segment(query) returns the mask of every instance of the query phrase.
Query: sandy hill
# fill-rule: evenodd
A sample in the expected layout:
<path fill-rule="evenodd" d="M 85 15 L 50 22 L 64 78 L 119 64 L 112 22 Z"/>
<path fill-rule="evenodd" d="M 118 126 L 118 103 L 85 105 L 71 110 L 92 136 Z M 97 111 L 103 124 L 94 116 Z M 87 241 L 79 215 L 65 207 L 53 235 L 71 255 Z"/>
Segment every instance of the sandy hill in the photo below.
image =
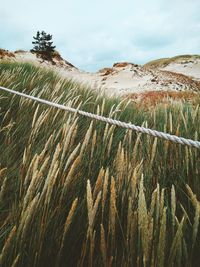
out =
<path fill-rule="evenodd" d="M 7 60 L 10 61 L 25 62 L 29 62 L 38 65 L 38 64 L 44 67 L 52 68 L 57 69 L 57 68 L 62 69 L 64 69 L 68 71 L 71 71 L 76 69 L 76 67 L 74 66 L 69 62 L 62 58 L 60 54 L 57 51 L 54 53 L 53 60 L 52 62 L 45 60 L 42 59 L 35 54 L 27 51 L 22 50 L 18 50 L 14 52 L 11 52 L 7 50 L 1 49 L 0 50 L 0 60 L 3 61 Z"/>
<path fill-rule="evenodd" d="M 190 77 L 195 80 L 200 81 L 200 55 L 183 55 L 179 56 L 176 56 L 176 57 L 160 59 L 152 61 L 144 65 L 145 67 L 149 68 L 153 68 L 153 69 L 157 68 L 159 69 L 173 72 L 183 74 Z"/>
<path fill-rule="evenodd" d="M 73 80 L 90 86 L 94 89 L 103 91 L 108 95 L 119 95 L 117 96 L 129 95 L 147 92 L 167 91 L 180 92 L 185 91 L 200 92 L 200 56 L 194 55 L 179 56 L 172 58 L 161 59 L 150 62 L 144 65 L 139 65 L 126 62 L 116 63 L 110 68 L 105 68 L 95 73 L 89 73 L 78 69 L 70 63 L 62 58 L 59 53 L 56 53 L 53 59 L 53 65 L 52 62 L 45 61 L 37 57 L 34 53 L 23 51 L 10 52 L 6 50 L 0 50 L 0 60 L 9 60 L 20 62 L 30 62 L 45 67 L 53 69 L 63 76 Z"/>

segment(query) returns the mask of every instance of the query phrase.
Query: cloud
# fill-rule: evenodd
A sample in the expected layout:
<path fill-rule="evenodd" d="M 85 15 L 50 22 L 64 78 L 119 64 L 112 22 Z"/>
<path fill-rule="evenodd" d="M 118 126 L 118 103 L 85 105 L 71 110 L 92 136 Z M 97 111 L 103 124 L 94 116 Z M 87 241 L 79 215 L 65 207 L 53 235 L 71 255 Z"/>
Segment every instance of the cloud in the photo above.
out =
<path fill-rule="evenodd" d="M 100 1 L 94 0 L 57 0 L 56 2 L 52 0 L 37 0 L 29 2 L 25 0 L 8 0 L 1 4 L 0 17 L 0 46 L 11 50 L 20 49 L 30 49 L 33 36 L 37 30 L 44 30 L 52 34 L 57 48 L 65 58 L 82 69 L 93 71 L 106 66 L 110 66 L 117 61 L 130 61 L 138 63 L 143 63 L 154 58 L 173 56 L 177 54 L 191 53 L 199 53 L 200 34 L 200 18 L 199 14 L 200 6 L 200 2 L 196 0 L 154 0 L 150 1 L 146 0 L 142 0 L 138 1 L 134 0 L 104 0 Z"/>

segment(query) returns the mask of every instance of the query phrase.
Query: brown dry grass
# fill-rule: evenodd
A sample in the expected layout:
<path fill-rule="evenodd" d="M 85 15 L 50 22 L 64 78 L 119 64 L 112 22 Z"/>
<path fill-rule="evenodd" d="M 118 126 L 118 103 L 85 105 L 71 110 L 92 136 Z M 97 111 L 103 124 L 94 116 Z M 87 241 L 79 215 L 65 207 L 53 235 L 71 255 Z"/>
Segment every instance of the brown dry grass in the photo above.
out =
<path fill-rule="evenodd" d="M 6 57 L 15 57 L 14 53 L 10 52 L 9 51 L 4 49 L 0 49 L 0 59 L 4 59 Z"/>
<path fill-rule="evenodd" d="M 133 101 L 140 104 L 144 105 L 153 106 L 160 103 L 165 104 L 175 101 L 187 101 L 193 103 L 195 103 L 198 97 L 199 97 L 197 93 L 190 91 L 183 91 L 179 92 L 175 91 L 147 91 L 149 92 L 138 93 L 134 93 L 126 95 L 125 98 L 129 98 Z"/>
<path fill-rule="evenodd" d="M 134 65 L 132 63 L 126 62 L 122 62 L 118 63 L 114 63 L 113 66 L 114 67 L 121 68 L 126 67 L 130 65 Z"/>
<path fill-rule="evenodd" d="M 103 74 L 100 76 L 107 76 L 114 73 L 116 71 L 112 68 L 104 68 L 99 71 L 99 72 Z"/>

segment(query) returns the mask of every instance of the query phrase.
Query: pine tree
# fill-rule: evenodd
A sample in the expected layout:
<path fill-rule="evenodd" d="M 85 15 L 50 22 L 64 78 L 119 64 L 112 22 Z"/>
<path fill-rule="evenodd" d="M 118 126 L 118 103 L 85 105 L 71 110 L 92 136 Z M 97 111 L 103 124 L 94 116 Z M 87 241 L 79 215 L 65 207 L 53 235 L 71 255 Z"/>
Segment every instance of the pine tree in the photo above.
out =
<path fill-rule="evenodd" d="M 34 41 L 32 43 L 34 46 L 32 50 L 30 51 L 35 53 L 38 55 L 39 55 L 44 59 L 48 60 L 52 60 L 53 53 L 55 52 L 55 46 L 51 45 L 53 44 L 52 37 L 52 35 L 48 34 L 47 33 L 43 31 L 41 32 L 37 31 L 37 33 L 35 37 L 33 36 Z"/>

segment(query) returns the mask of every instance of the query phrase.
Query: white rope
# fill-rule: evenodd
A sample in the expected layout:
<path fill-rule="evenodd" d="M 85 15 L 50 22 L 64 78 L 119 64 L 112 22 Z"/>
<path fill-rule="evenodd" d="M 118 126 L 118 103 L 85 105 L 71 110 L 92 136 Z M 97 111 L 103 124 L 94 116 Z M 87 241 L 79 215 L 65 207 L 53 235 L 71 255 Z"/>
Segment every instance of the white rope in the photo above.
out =
<path fill-rule="evenodd" d="M 200 149 L 200 142 L 185 138 L 176 136 L 177 135 L 172 135 L 147 128 L 128 123 L 123 122 L 102 116 L 101 116 L 87 112 L 73 108 L 69 107 L 56 103 L 46 100 L 32 96 L 16 91 L 3 87 L 0 86 L 0 90 L 1 90 L 20 96 L 36 101 L 40 103 L 41 103 L 67 111 L 79 114 L 96 120 L 105 122 L 114 125 L 124 128 L 147 134 L 156 137 L 170 141 L 176 143 L 183 145 L 191 146 Z"/>

